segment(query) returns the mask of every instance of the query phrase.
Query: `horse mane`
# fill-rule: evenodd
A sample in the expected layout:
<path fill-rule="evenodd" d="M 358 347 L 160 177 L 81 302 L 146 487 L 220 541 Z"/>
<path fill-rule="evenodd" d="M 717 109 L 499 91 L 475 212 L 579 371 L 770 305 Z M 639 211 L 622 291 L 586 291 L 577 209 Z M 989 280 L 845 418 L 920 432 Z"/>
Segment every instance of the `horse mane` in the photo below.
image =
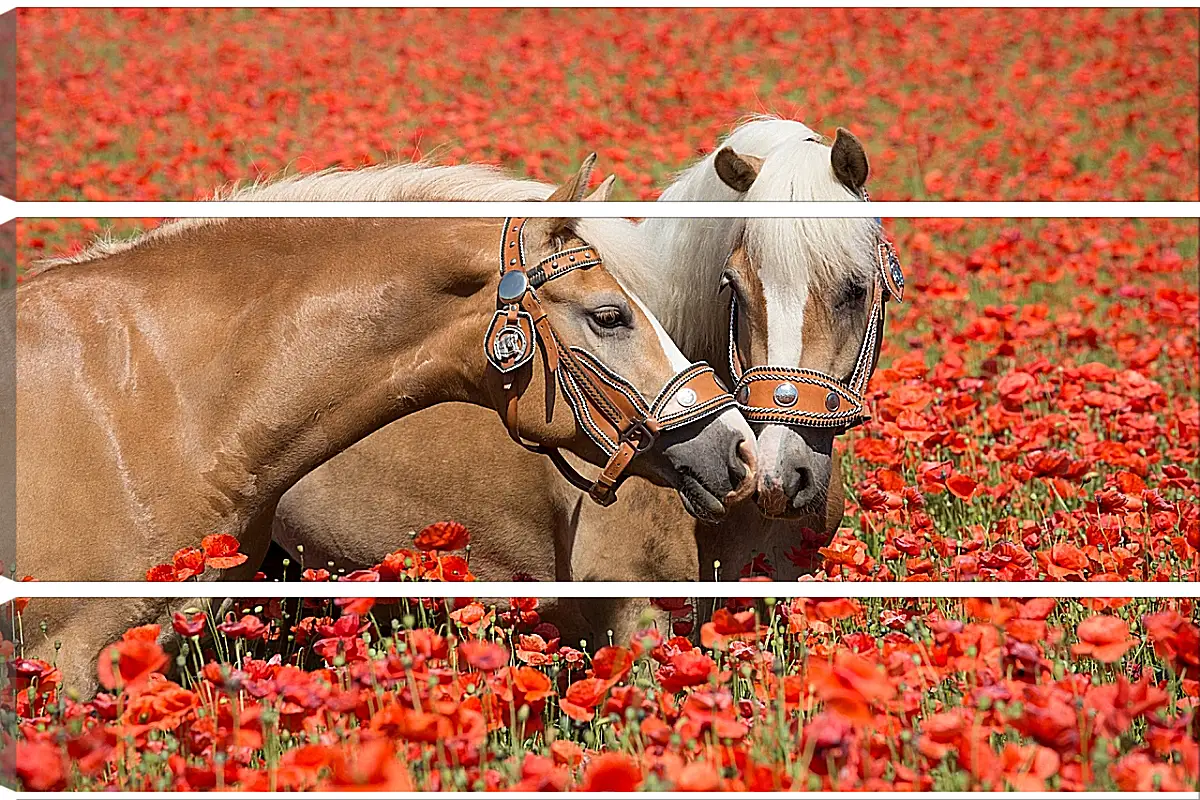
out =
<path fill-rule="evenodd" d="M 443 201 L 544 201 L 554 192 L 554 185 L 531 180 L 513 178 L 499 168 L 475 164 L 440 166 L 423 163 L 372 166 L 351 170 L 331 170 L 270 180 L 217 192 L 212 199 L 228 201 L 289 201 L 312 202 L 363 201 L 373 202 Z M 636 285 L 647 267 L 645 255 L 632 239 L 635 224 L 625 219 L 578 219 L 575 231 L 605 258 L 605 266 L 625 284 Z"/>
<path fill-rule="evenodd" d="M 235 185 L 214 193 L 213 200 L 228 201 L 341 202 L 492 201 L 544 201 L 554 190 L 554 186 L 533 180 L 513 178 L 497 167 L 477 164 L 442 166 L 421 162 L 412 163 L 375 165 L 353 169 L 329 169 L 313 173 L 278 176 L 243 186 Z"/>
<path fill-rule="evenodd" d="M 352 169 L 335 168 L 313 173 L 272 176 L 247 185 L 233 185 L 214 191 L 211 201 L 293 201 L 297 202 L 382 201 L 517 201 L 544 200 L 555 190 L 552 185 L 530 180 L 513 178 L 499 168 L 476 164 L 444 166 L 415 162 L 378 165 Z M 98 236 L 82 251 L 73 255 L 43 259 L 34 265 L 31 275 L 62 265 L 87 263 L 127 251 L 144 244 L 172 237 L 197 227 L 223 223 L 227 217 L 169 219 L 154 228 L 119 239 L 107 233 Z"/>
<path fill-rule="evenodd" d="M 641 224 L 648 251 L 655 253 L 661 266 L 642 296 L 653 298 L 653 310 L 684 352 L 690 355 L 720 352 L 727 334 L 726 300 L 717 297 L 717 286 L 728 255 L 743 237 L 751 257 L 759 264 L 789 268 L 789 283 L 820 292 L 852 279 L 865 282 L 870 276 L 879 224 L 876 220 L 859 218 L 648 219 Z M 658 199 L 669 201 L 861 201 L 833 176 L 828 141 L 799 121 L 758 114 L 739 123 L 714 151 L 682 171 Z M 713 163 L 717 151 L 727 145 L 739 153 L 764 160 L 759 175 L 744 196 L 725 184 L 717 175 Z"/>

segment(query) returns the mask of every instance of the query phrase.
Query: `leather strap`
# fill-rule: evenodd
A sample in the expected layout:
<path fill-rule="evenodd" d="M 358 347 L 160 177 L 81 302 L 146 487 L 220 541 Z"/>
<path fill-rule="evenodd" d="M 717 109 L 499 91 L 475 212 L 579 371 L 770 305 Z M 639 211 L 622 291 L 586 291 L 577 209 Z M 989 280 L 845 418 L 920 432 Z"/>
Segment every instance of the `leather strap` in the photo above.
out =
<path fill-rule="evenodd" d="M 621 443 L 618 449 L 610 458 L 606 466 L 588 493 L 592 500 L 603 506 L 611 505 L 616 499 L 616 489 L 621 479 L 622 474 L 639 450 L 627 441 Z"/>
<path fill-rule="evenodd" d="M 596 254 L 594 248 L 587 246 L 582 246 L 557 253 L 544 259 L 529 272 L 530 282 L 536 288 L 551 280 L 562 276 L 576 269 L 587 268 L 601 264 L 602 260 Z"/>
<path fill-rule="evenodd" d="M 664 387 L 651 405 L 651 414 L 658 420 L 660 429 L 665 431 L 685 426 L 704 418 L 736 406 L 736 401 L 720 382 L 713 368 L 703 361 L 691 365 L 680 372 Z"/>
<path fill-rule="evenodd" d="M 521 301 L 521 306 L 531 317 L 546 359 L 546 368 L 553 373 L 559 369 L 560 352 L 557 339 L 551 326 L 546 313 L 534 293 L 530 290 Z"/>
<path fill-rule="evenodd" d="M 771 367 L 755 367 L 745 373 L 739 383 L 738 400 L 743 406 L 754 409 L 754 421 L 817 427 L 850 427 L 869 418 L 863 407 L 861 397 L 849 391 L 837 382 L 819 373 L 801 369 L 778 370 Z"/>

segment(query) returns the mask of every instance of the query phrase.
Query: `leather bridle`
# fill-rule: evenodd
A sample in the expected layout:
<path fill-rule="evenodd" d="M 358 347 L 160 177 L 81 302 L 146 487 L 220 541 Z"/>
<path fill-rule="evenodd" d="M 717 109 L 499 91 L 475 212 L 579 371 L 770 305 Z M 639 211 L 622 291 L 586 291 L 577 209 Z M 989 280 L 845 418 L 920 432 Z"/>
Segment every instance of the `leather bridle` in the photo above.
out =
<path fill-rule="evenodd" d="M 526 218 L 507 218 L 504 224 L 497 309 L 486 335 L 484 347 L 488 362 L 504 376 L 506 397 L 505 423 L 514 441 L 531 450 L 548 455 L 563 475 L 600 505 L 611 505 L 625 471 L 636 454 L 650 449 L 661 433 L 691 424 L 735 406 L 735 400 L 719 382 L 713 369 L 702 361 L 690 365 L 669 380 L 651 403 L 631 383 L 583 348 L 564 346 L 540 303 L 536 290 L 547 282 L 578 269 L 587 269 L 603 263 L 595 248 L 585 245 L 560 251 L 527 268 L 523 235 Z M 518 408 L 520 393 L 516 379 L 520 370 L 530 365 L 539 340 L 547 372 L 553 374 L 579 425 L 609 460 L 598 478 L 592 482 L 578 473 L 557 449 L 525 442 L 520 433 Z"/>
<path fill-rule="evenodd" d="M 886 303 L 891 299 L 903 301 L 904 277 L 895 249 L 889 241 L 881 236 L 876 249 L 878 267 L 872 283 L 872 306 L 867 328 L 851 378 L 845 382 L 819 371 L 797 367 L 755 366 L 743 371 L 738 350 L 737 315 L 737 293 L 732 291 L 729 328 L 729 360 L 731 377 L 735 384 L 734 394 L 743 416 L 752 423 L 770 423 L 812 428 L 831 429 L 841 433 L 871 419 L 865 400 L 867 386 L 876 368 L 883 335 Z"/>

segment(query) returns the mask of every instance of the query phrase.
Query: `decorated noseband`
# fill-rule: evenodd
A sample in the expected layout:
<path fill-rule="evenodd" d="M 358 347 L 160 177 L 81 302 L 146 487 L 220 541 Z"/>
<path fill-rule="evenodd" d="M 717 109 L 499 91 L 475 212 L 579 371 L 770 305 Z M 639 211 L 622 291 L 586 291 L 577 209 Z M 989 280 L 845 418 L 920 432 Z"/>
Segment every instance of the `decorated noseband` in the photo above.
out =
<path fill-rule="evenodd" d="M 631 383 L 581 347 L 564 347 L 537 297 L 536 290 L 545 283 L 577 269 L 586 269 L 603 263 L 593 247 L 583 246 L 556 252 L 527 269 L 523 235 L 526 219 L 510 218 L 505 220 L 501 253 L 501 271 L 496 312 L 486 334 L 484 346 L 488 362 L 504 376 L 507 401 L 505 420 L 511 436 L 521 445 L 547 455 L 570 482 L 602 505 L 611 505 L 624 472 L 635 455 L 650 448 L 662 432 L 685 426 L 734 406 L 735 400 L 719 383 L 712 368 L 705 363 L 693 363 L 669 380 L 650 403 Z M 570 406 L 578 424 L 609 459 L 598 479 L 590 482 L 571 466 L 557 449 L 527 444 L 520 436 L 518 406 L 520 396 L 514 380 L 519 370 L 530 364 L 540 339 L 547 370 L 555 375 L 556 383 Z"/>
<path fill-rule="evenodd" d="M 873 301 L 867 328 L 852 375 L 846 383 L 819 371 L 792 367 L 756 366 L 742 371 L 737 346 L 737 316 L 736 292 L 731 300 L 729 355 L 731 376 L 736 383 L 734 392 L 740 409 L 747 420 L 753 423 L 771 423 L 845 431 L 869 420 L 870 415 L 865 406 L 865 394 L 869 381 L 875 370 L 882 341 L 886 304 L 890 299 L 903 300 L 904 277 L 895 249 L 888 240 L 881 238 L 877 245 L 877 268 L 872 285 Z"/>

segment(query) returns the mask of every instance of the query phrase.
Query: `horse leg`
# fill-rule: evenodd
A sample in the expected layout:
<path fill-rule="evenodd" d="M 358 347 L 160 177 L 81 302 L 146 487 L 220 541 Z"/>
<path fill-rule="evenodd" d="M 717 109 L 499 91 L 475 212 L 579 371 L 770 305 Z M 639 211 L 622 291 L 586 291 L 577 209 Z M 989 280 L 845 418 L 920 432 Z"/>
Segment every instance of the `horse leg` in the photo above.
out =
<path fill-rule="evenodd" d="M 44 660 L 57 666 L 63 675 L 62 687 L 83 700 L 90 699 L 99 688 L 96 667 L 102 649 L 120 639 L 127 629 L 155 622 L 163 626 L 162 641 L 173 635 L 169 620 L 171 604 L 181 601 L 164 599 L 91 598 L 74 599 L 32 599 L 22 616 L 20 626 L 23 637 L 24 657 Z"/>
<path fill-rule="evenodd" d="M 699 572 L 694 519 L 687 514 L 673 491 L 654 486 L 640 479 L 631 479 L 622 487 L 620 501 L 605 508 L 581 499 L 575 518 L 570 551 L 571 579 L 577 581 L 647 581 L 678 582 L 686 593 L 686 583 L 697 580 Z M 652 605 L 648 598 L 624 597 L 580 600 L 580 609 L 592 633 L 592 641 L 604 645 L 611 639 L 615 644 L 628 645 L 634 633 L 654 626 L 669 637 L 669 615 Z"/>

